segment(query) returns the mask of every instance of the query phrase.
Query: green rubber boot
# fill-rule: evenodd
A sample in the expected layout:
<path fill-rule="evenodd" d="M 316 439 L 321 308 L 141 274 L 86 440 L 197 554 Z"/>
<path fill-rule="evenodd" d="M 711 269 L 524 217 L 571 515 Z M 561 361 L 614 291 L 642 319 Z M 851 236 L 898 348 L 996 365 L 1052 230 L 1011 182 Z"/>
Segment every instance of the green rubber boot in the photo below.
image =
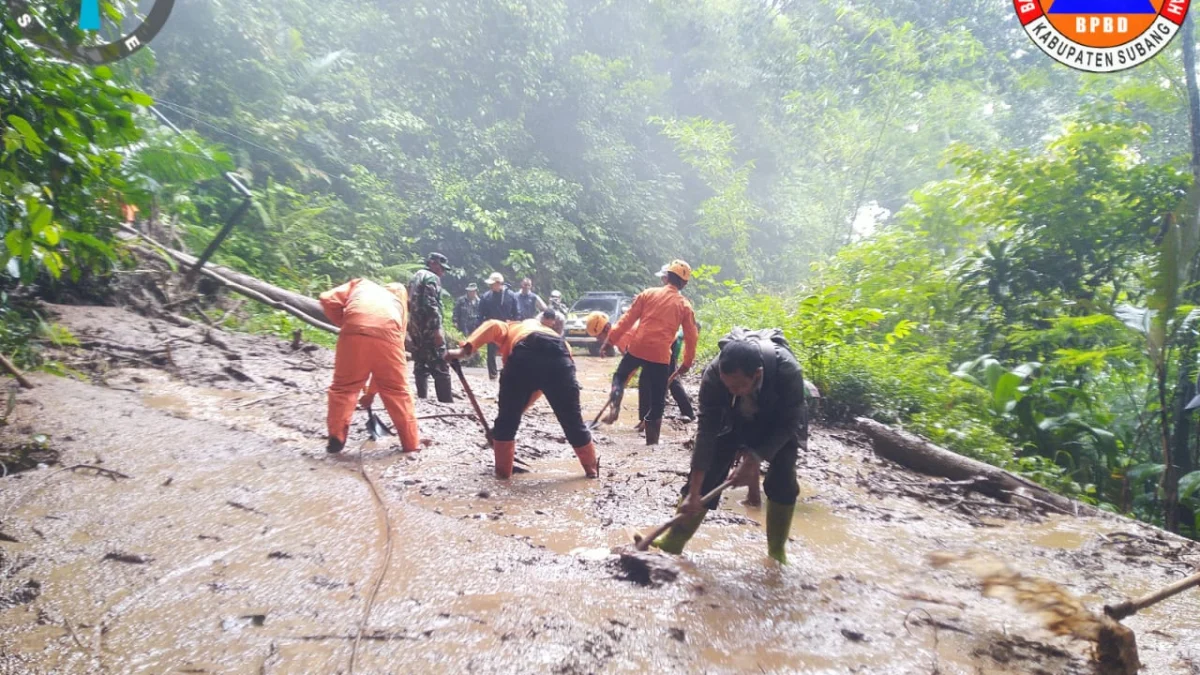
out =
<path fill-rule="evenodd" d="M 652 542 L 653 546 L 665 552 L 675 554 L 681 554 L 685 546 L 698 529 L 705 517 L 707 510 L 695 516 L 685 519 L 673 526 L 663 535 Z"/>
<path fill-rule="evenodd" d="M 783 565 L 787 565 L 786 546 L 795 509 L 794 505 L 785 505 L 774 502 L 768 499 L 766 507 L 766 525 L 769 556 Z"/>

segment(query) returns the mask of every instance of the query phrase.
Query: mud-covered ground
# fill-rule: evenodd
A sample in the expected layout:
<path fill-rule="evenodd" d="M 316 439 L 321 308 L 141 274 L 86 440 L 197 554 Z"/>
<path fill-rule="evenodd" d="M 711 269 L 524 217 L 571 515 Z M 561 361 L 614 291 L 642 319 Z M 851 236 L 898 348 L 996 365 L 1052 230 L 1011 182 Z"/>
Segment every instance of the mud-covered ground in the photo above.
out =
<path fill-rule="evenodd" d="M 353 665 L 359 673 L 477 672 L 482 673 L 1090 673 L 1088 644 L 1049 634 L 1036 620 L 999 600 L 981 598 L 976 580 L 956 569 L 934 570 L 924 562 L 931 551 L 985 550 L 1023 571 L 1054 580 L 1095 608 L 1172 582 L 1200 564 L 1200 548 L 1132 521 L 1035 514 L 955 491 L 876 457 L 852 431 L 818 429 L 799 468 L 802 489 L 786 568 L 767 560 L 760 511 L 742 506 L 738 490 L 709 518 L 683 557 L 677 581 L 651 588 L 623 580 L 612 548 L 668 517 L 687 466 L 690 425 L 670 422 L 662 446 L 647 448 L 628 422 L 637 393 L 631 392 L 622 422 L 599 433 L 603 477 L 587 481 L 543 401 L 532 410 L 519 434 L 518 454 L 532 469 L 506 482 L 492 478 L 490 455 L 467 403 L 418 403 L 422 434 L 433 443 L 417 455 L 400 455 L 390 443 L 367 444 L 360 411 L 345 456 L 324 453 L 324 389 L 330 377 L 331 353 L 264 338 L 173 325 L 108 307 L 58 307 L 59 319 L 83 344 L 60 357 L 90 381 L 38 375 L 34 391 L 21 391 L 0 436 L 3 447 L 16 447 L 43 433 L 60 463 L 0 478 L 0 673 L 348 673 L 364 609 L 373 604 Z M 1144 673 L 1200 673 L 1200 593 L 1191 592 L 1125 621 L 1137 633 Z M 578 358 L 587 416 L 597 411 L 615 361 Z M 480 371 L 467 371 L 488 415 L 495 410 L 495 387 Z M 378 484 L 383 506 L 376 503 L 361 468 Z"/>

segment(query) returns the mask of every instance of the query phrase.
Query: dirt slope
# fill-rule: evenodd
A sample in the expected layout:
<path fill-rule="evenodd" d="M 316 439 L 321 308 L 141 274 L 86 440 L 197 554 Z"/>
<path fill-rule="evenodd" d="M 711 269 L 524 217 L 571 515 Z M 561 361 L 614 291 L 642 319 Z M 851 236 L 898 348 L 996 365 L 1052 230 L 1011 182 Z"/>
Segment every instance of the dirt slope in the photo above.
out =
<path fill-rule="evenodd" d="M 625 420 L 599 438 L 605 475 L 586 481 L 543 402 L 520 431 L 518 452 L 534 469 L 507 483 L 495 480 L 475 421 L 457 416 L 421 420 L 432 446 L 415 456 L 400 456 L 390 446 L 366 447 L 360 412 L 347 456 L 330 459 L 323 451 L 324 393 L 332 358 L 325 350 L 297 351 L 276 340 L 179 327 L 111 308 L 59 307 L 60 319 L 86 345 L 66 357 L 93 382 L 37 375 L 38 389 L 18 394 L 18 406 L 0 438 L 7 446 L 47 433 L 64 466 L 89 463 L 130 476 L 127 480 L 50 467 L 0 478 L 0 531 L 17 541 L 0 543 L 0 673 L 346 673 L 360 620 L 385 551 L 384 512 L 375 505 L 359 466 L 375 478 L 386 504 L 394 550 L 357 655 L 356 672 L 589 673 L 593 672 L 1088 673 L 1088 645 L 1049 635 L 1036 621 L 1000 601 L 981 598 L 975 581 L 959 571 L 930 569 L 924 562 L 929 551 L 978 549 L 998 555 L 1023 571 L 1048 577 L 1095 606 L 1164 585 L 1200 563 L 1198 548 L 1132 521 L 1029 514 L 929 485 L 939 482 L 877 459 L 853 432 L 819 429 L 800 467 L 802 492 L 786 569 L 766 560 L 760 512 L 738 505 L 739 492 L 710 517 L 683 559 L 680 580 L 654 589 L 622 580 L 610 548 L 669 515 L 687 463 L 688 425 L 670 424 L 659 448 L 647 449 Z M 1145 673 L 1200 673 L 1200 593 L 1191 593 L 1126 621 L 1137 633 Z M 613 360 L 579 358 L 587 410 L 597 410 Z M 467 403 L 418 403 L 419 416 L 466 414 Z M 490 414 L 496 388 L 477 372 L 469 375 Z"/>

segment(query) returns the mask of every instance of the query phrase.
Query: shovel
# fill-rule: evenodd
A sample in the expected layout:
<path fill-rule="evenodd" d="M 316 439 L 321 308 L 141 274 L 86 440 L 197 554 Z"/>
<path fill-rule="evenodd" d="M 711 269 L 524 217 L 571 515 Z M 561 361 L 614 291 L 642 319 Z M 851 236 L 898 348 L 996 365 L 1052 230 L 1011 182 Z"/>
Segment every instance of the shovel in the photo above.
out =
<path fill-rule="evenodd" d="M 611 405 L 612 400 L 611 395 L 609 398 L 593 420 L 586 426 L 589 431 L 593 431 L 599 426 L 601 418 Z"/>
<path fill-rule="evenodd" d="M 457 375 L 464 391 L 473 407 L 477 418 L 483 428 L 488 446 L 494 446 L 494 440 L 491 430 L 486 421 L 481 408 L 463 372 L 459 361 L 455 360 L 450 362 L 450 365 Z M 518 473 L 523 473 L 528 471 L 528 463 L 519 458 L 514 458 L 514 471 Z"/>
<path fill-rule="evenodd" d="M 486 421 L 482 410 L 475 397 L 471 388 L 466 379 L 459 361 L 455 360 L 450 362 L 451 368 L 455 371 L 466 394 L 476 414 L 478 420 L 483 428 L 488 445 L 491 446 L 495 443 L 491 430 Z"/>
<path fill-rule="evenodd" d="M 366 429 L 371 440 L 376 442 L 381 438 L 394 435 L 393 431 L 368 407 L 368 419 L 366 423 Z"/>
<path fill-rule="evenodd" d="M 680 513 L 670 520 L 659 526 L 648 534 L 644 536 L 640 536 L 635 537 L 635 549 L 638 551 L 646 551 L 652 542 L 667 531 L 671 527 L 681 522 L 688 517 L 684 514 Z M 717 497 L 726 489 L 733 485 L 733 480 L 727 480 L 702 497 L 702 503 L 706 503 Z"/>
<path fill-rule="evenodd" d="M 1115 605 L 1106 605 L 1104 609 L 1105 613 L 1112 618 L 1119 621 L 1145 608 L 1169 598 L 1193 587 L 1200 587 L 1200 572 L 1178 581 L 1156 592 L 1151 593 L 1137 599 L 1123 602 Z"/>

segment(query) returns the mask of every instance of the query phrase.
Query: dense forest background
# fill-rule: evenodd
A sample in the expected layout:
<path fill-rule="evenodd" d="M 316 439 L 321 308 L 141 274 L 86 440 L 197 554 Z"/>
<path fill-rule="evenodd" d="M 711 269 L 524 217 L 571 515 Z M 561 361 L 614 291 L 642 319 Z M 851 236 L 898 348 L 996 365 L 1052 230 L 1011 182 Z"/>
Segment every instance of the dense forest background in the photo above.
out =
<path fill-rule="evenodd" d="M 234 171 L 255 193 L 254 207 L 219 251 L 217 261 L 309 295 L 354 276 L 403 279 L 429 250 L 441 250 L 461 271 L 444 282 L 454 296 L 493 270 L 532 278 L 541 291 L 640 290 L 664 261 L 681 256 L 698 270 L 689 292 L 705 324 L 704 353 L 733 325 L 783 327 L 824 395 L 821 413 L 835 423 L 863 415 L 905 426 L 959 452 L 1020 472 L 1073 496 L 1195 535 L 1200 532 L 1196 420 L 1187 409 L 1196 375 L 1196 212 L 1188 93 L 1196 91 L 1190 29 L 1150 64 L 1120 74 L 1088 76 L 1055 64 L 1035 49 L 1005 3 L 812 0 L 358 0 L 177 0 L 171 21 L 149 49 L 107 68 L 66 64 L 17 39 L 13 19 L 5 15 L 0 87 L 0 228 L 5 234 L 6 288 L 101 287 L 129 261 L 113 234 L 125 204 L 170 242 L 200 250 L 241 202 L 221 176 Z M 38 365 L 38 339 L 65 339 L 6 296 L 1 344 L 27 365 Z M 246 329 L 291 331 L 289 317 L 256 307 L 236 319 Z M 103 3 L 110 21 L 136 22 L 136 3 Z M 72 17 L 50 13 L 43 18 L 69 32 Z"/>

